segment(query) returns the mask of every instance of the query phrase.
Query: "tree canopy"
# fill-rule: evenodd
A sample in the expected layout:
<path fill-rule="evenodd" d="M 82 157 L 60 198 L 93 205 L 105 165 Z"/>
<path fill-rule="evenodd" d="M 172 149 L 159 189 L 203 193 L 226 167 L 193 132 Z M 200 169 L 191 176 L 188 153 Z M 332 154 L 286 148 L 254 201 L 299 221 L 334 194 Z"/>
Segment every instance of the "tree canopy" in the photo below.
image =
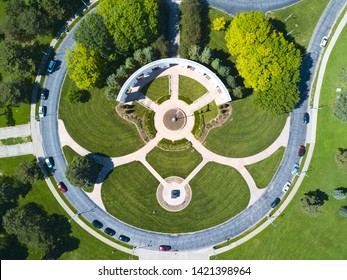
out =
<path fill-rule="evenodd" d="M 42 178 L 42 174 L 39 165 L 37 161 L 24 161 L 19 164 L 15 170 L 15 178 L 19 181 L 24 184 L 33 184 L 38 180 Z"/>
<path fill-rule="evenodd" d="M 102 68 L 103 68 L 102 63 L 103 62 L 99 57 L 94 50 L 88 51 L 81 43 L 76 43 L 76 47 L 75 50 L 68 49 L 66 54 L 66 58 L 68 69 L 68 74 L 75 83 L 78 88 L 87 90 L 93 88 L 96 84 L 100 76 Z"/>
<path fill-rule="evenodd" d="M 101 0 L 97 11 L 104 19 L 107 27 L 114 40 L 117 49 L 122 52 L 126 52 L 146 46 L 153 42 L 158 34 L 159 8 L 158 4 L 156 0 Z"/>
<path fill-rule="evenodd" d="M 301 56 L 300 52 L 293 43 L 287 41 L 282 34 L 273 30 L 266 16 L 260 12 L 249 12 L 236 15 L 226 33 L 226 40 L 228 49 L 231 54 L 236 57 L 236 67 L 244 81 L 245 87 L 252 88 L 255 92 L 255 103 L 261 107 L 273 113 L 278 114 L 291 111 L 299 100 L 298 82 L 300 81 L 300 74 Z"/>

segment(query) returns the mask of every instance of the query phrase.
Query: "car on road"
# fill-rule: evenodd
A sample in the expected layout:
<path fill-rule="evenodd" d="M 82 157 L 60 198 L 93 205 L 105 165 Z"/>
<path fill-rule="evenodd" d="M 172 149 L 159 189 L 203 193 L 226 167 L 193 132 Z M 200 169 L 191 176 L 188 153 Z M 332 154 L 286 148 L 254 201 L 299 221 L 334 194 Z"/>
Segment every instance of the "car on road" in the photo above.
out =
<path fill-rule="evenodd" d="M 299 164 L 297 163 L 295 163 L 292 169 L 291 175 L 292 174 L 293 175 L 297 175 L 299 172 Z"/>
<path fill-rule="evenodd" d="M 171 246 L 167 245 L 160 245 L 158 248 L 159 251 L 170 251 L 171 250 Z"/>
<path fill-rule="evenodd" d="M 39 106 L 39 109 L 38 114 L 40 118 L 41 118 L 45 117 L 46 113 L 46 106 Z"/>
<path fill-rule="evenodd" d="M 320 43 L 320 47 L 325 47 L 327 45 L 328 39 L 326 36 L 324 36 L 321 41 Z"/>
<path fill-rule="evenodd" d="M 304 112 L 303 121 L 304 124 L 308 124 L 310 120 L 310 116 L 309 113 L 306 112 L 305 114 Z"/>
<path fill-rule="evenodd" d="M 54 164 L 53 163 L 53 159 L 50 157 L 46 157 L 45 160 L 45 162 L 47 166 L 49 169 L 53 169 Z"/>
<path fill-rule="evenodd" d="M 97 228 L 100 229 L 104 226 L 103 225 L 100 221 L 95 219 L 94 221 L 93 219 L 92 225 Z"/>
<path fill-rule="evenodd" d="M 41 93 L 40 98 L 42 100 L 46 100 L 48 95 L 48 90 L 47 89 L 43 89 Z"/>
<path fill-rule="evenodd" d="M 130 241 L 130 238 L 124 235 L 121 235 L 117 238 L 121 241 L 126 242 L 126 243 Z"/>
<path fill-rule="evenodd" d="M 305 154 L 306 150 L 305 146 L 302 145 L 299 147 L 298 156 L 301 157 Z"/>
<path fill-rule="evenodd" d="M 54 70 L 56 65 L 56 61 L 54 60 L 50 60 L 47 70 L 49 74 L 50 72 L 50 74 L 53 73 Z"/>
<path fill-rule="evenodd" d="M 58 189 L 63 193 L 67 192 L 67 187 L 66 186 L 63 182 L 59 182 L 57 185 Z"/>
<path fill-rule="evenodd" d="M 282 190 L 285 194 L 289 189 L 291 185 L 291 182 L 288 181 L 284 186 Z"/>
<path fill-rule="evenodd" d="M 110 236 L 114 236 L 116 233 L 116 231 L 108 227 L 103 231 L 108 235 Z"/>
<path fill-rule="evenodd" d="M 280 203 L 281 199 L 278 197 L 271 203 L 271 207 L 274 208 Z"/>

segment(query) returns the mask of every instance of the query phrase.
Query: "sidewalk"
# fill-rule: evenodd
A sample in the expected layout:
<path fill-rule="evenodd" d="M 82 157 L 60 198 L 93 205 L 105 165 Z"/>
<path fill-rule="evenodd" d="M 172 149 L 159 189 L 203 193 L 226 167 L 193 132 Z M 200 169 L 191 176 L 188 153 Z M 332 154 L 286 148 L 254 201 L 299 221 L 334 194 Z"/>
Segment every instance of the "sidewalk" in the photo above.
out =
<path fill-rule="evenodd" d="M 2 139 L 13 138 L 29 136 L 31 133 L 30 128 L 30 124 L 27 124 L 23 125 L 19 125 L 15 126 L 7 127 L 0 128 L 0 140 Z"/>

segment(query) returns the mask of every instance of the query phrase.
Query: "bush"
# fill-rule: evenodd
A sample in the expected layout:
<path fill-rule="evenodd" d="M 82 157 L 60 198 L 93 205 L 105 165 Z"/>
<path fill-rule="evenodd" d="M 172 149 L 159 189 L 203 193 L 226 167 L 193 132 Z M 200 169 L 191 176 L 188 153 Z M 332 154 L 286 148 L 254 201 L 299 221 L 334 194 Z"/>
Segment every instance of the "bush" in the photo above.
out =
<path fill-rule="evenodd" d="M 341 189 L 336 189 L 332 192 L 332 196 L 337 200 L 342 200 L 346 198 L 346 196 L 343 190 Z"/>
<path fill-rule="evenodd" d="M 339 168 L 343 171 L 347 172 L 347 149 L 339 148 L 338 148 L 335 159 L 336 159 L 337 164 Z"/>
<path fill-rule="evenodd" d="M 343 122 L 347 122 L 347 95 L 346 93 L 342 93 L 337 99 L 334 105 L 334 116 L 338 119 Z"/>
<path fill-rule="evenodd" d="M 342 206 L 341 208 L 340 206 L 339 212 L 340 216 L 347 218 L 347 206 Z"/>
<path fill-rule="evenodd" d="M 225 30 L 226 26 L 226 22 L 227 23 L 225 18 L 223 17 L 218 17 L 213 20 L 213 25 L 212 29 L 216 31 L 220 31 Z"/>
<path fill-rule="evenodd" d="M 147 135 L 150 139 L 153 139 L 157 133 L 157 132 L 154 125 L 154 111 L 147 111 L 144 117 L 144 129 Z"/>
<path fill-rule="evenodd" d="M 163 139 L 158 143 L 158 147 L 162 149 L 162 150 L 171 151 L 182 151 L 188 149 L 192 146 L 190 142 L 186 139 L 184 139 L 173 141 L 167 139 Z"/>
<path fill-rule="evenodd" d="M 197 111 L 194 112 L 195 122 L 192 130 L 192 134 L 196 137 L 195 138 L 199 139 L 203 134 L 205 127 L 205 123 L 203 114 L 199 114 L 199 112 Z"/>

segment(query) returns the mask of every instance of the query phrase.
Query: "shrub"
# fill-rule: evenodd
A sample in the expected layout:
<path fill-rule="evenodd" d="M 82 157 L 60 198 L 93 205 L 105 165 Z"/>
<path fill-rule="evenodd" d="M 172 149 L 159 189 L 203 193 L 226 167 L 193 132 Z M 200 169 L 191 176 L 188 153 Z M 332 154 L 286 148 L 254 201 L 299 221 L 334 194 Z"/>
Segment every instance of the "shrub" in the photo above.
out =
<path fill-rule="evenodd" d="M 144 129 L 147 135 L 150 139 L 153 139 L 157 133 L 157 132 L 154 125 L 154 111 L 147 111 L 144 117 Z"/>
<path fill-rule="evenodd" d="M 347 206 L 342 206 L 339 208 L 339 212 L 340 216 L 347 218 Z"/>
<path fill-rule="evenodd" d="M 186 139 L 184 139 L 173 141 L 167 139 L 163 139 L 158 143 L 158 147 L 162 149 L 162 150 L 171 151 L 182 151 L 188 149 L 192 146 L 190 142 Z"/>
<path fill-rule="evenodd" d="M 226 26 L 226 22 L 227 23 L 225 18 L 223 17 L 218 17 L 213 20 L 213 25 L 212 29 L 216 31 L 220 31 L 225 30 Z"/>
<path fill-rule="evenodd" d="M 347 122 L 347 95 L 346 93 L 342 93 L 337 99 L 334 105 L 334 116 L 338 119 L 343 122 Z"/>
<path fill-rule="evenodd" d="M 341 189 L 336 189 L 332 192 L 332 196 L 337 200 L 342 200 L 346 198 L 346 196 L 343 190 Z"/>
<path fill-rule="evenodd" d="M 338 148 L 335 159 L 336 159 L 337 164 L 339 168 L 343 171 L 347 172 L 347 149 L 339 148 Z"/>

